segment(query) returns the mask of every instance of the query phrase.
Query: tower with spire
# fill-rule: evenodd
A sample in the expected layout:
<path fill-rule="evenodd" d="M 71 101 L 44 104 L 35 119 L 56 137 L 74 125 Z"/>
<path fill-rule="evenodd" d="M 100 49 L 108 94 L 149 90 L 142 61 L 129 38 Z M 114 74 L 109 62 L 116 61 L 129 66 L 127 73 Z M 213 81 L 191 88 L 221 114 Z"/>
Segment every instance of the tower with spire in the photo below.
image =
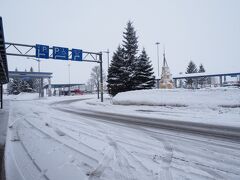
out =
<path fill-rule="evenodd" d="M 161 77 L 159 84 L 160 83 L 159 87 L 162 89 L 172 89 L 174 87 L 173 84 L 172 73 L 171 75 L 170 70 L 167 63 L 165 53 L 165 49 L 164 47 L 163 58 L 163 63 Z"/>

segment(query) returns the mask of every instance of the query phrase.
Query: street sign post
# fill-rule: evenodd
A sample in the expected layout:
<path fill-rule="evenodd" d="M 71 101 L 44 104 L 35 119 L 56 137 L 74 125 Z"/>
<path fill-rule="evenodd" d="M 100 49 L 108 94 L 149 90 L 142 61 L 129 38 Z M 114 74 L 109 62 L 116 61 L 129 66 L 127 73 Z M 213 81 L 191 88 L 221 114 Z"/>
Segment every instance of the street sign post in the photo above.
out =
<path fill-rule="evenodd" d="M 61 47 L 57 47 L 53 46 L 53 59 L 68 60 L 68 48 Z"/>
<path fill-rule="evenodd" d="M 72 49 L 72 61 L 82 61 L 82 50 L 78 49 Z"/>
<path fill-rule="evenodd" d="M 48 59 L 49 57 L 49 46 L 45 45 L 36 44 L 36 58 L 43 58 Z"/>

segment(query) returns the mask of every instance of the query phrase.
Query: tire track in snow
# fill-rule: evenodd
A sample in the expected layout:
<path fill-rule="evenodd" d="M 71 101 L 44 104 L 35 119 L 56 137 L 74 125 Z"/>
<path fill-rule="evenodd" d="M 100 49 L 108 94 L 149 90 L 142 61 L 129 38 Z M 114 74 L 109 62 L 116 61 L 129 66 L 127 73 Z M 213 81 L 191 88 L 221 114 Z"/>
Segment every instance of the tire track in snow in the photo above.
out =
<path fill-rule="evenodd" d="M 235 176 L 240 176 L 240 169 L 238 168 L 239 170 L 232 169 L 231 166 L 230 165 L 234 166 L 235 167 L 239 167 L 239 163 L 240 164 L 238 160 L 235 160 L 237 164 L 232 164 L 232 162 L 231 161 L 227 162 L 222 160 L 221 156 L 218 157 L 220 158 L 217 158 L 211 154 L 204 152 L 206 153 L 198 153 L 201 152 L 197 147 L 193 148 L 193 150 L 187 148 L 191 146 L 194 147 L 194 144 L 190 144 L 193 143 L 189 141 L 190 145 L 185 144 L 181 146 L 178 145 L 177 141 L 173 141 L 171 138 L 168 144 L 172 144 L 172 146 L 176 152 L 175 151 L 174 156 L 172 153 L 172 161 L 181 161 L 186 163 L 190 165 L 190 166 L 194 166 L 204 171 L 210 175 L 211 176 L 215 177 L 214 180 L 217 177 L 222 177 L 219 179 L 226 179 L 220 174 L 225 173 L 225 174 L 229 173 Z M 228 169 L 224 169 L 224 165 L 222 168 L 220 165 L 217 168 L 215 163 L 219 164 L 226 165 L 230 166 Z M 164 137 L 160 137 L 155 135 L 152 136 L 161 141 L 164 141 Z M 180 156 L 178 155 L 178 151 L 182 151 L 184 155 L 185 156 Z M 204 146 L 198 145 L 198 146 L 201 150 Z M 213 163 L 205 163 L 208 162 L 212 159 Z M 231 154 L 229 155 L 224 153 L 223 155 L 227 156 L 225 155 L 231 156 Z M 160 155 L 161 158 L 165 156 Z M 226 158 L 227 160 L 233 158 Z M 194 159 L 197 157 L 197 160 Z M 184 141 L 184 139 L 182 140 L 180 141 Z M 214 148 L 218 148 L 220 147 L 216 147 Z M 180 140 L 179 137 L 178 140 Z M 238 158 L 239 160 L 239 155 Z"/>
<path fill-rule="evenodd" d="M 126 138 L 132 143 L 137 141 L 139 145 L 139 143 L 142 143 L 145 147 L 147 144 L 150 148 L 154 148 L 155 144 L 156 143 L 152 143 L 145 140 L 145 141 L 142 140 L 137 137 L 130 136 L 130 135 L 127 137 L 123 136 L 125 137 L 123 139 L 122 134 L 114 134 L 116 138 L 119 137 L 118 139 L 120 139 L 117 141 L 128 144 L 131 144 L 125 141 Z M 98 133 L 98 131 L 96 132 L 97 129 L 91 129 L 90 131 L 92 131 L 95 133 L 90 133 L 89 134 L 89 128 L 86 132 L 86 129 L 81 126 L 78 126 L 77 122 L 74 122 L 74 125 L 71 127 L 75 128 L 74 131 L 80 131 L 80 129 L 82 134 L 84 130 L 86 135 L 92 136 L 99 139 L 99 135 L 100 137 L 104 137 L 103 133 Z M 81 118 L 81 120 L 86 121 L 89 123 L 89 119 L 96 121 L 97 121 L 97 123 L 91 122 L 91 123 L 94 127 L 98 127 L 98 129 L 110 129 L 114 127 L 108 125 L 101 121 L 99 122 L 97 118 L 92 118 L 92 117 L 90 118 Z M 113 124 L 114 126 L 119 125 L 125 128 L 127 128 L 127 130 L 130 130 L 131 128 L 131 126 L 129 126 L 121 124 L 111 123 L 110 122 L 107 124 Z M 67 123 L 69 122 L 61 119 L 56 119 L 58 120 L 63 121 Z M 133 146 L 140 147 L 140 146 L 132 144 Z M 79 121 L 81 125 L 82 124 L 84 124 L 81 121 Z M 61 126 L 64 126 L 65 128 L 66 124 L 65 124 Z M 97 136 L 92 135 L 94 134 L 97 134 Z M 102 141 L 105 138 L 101 138 Z M 87 124 L 85 124 L 83 125 L 87 126 Z M 69 126 L 70 124 L 66 125 Z M 104 133 L 106 132 L 104 131 L 103 131 Z M 136 130 L 135 134 L 137 132 Z M 77 117 L 79 117 L 78 115 Z M 53 118 L 55 119 L 57 118 Z M 139 130 L 138 131 L 139 133 Z M 109 135 L 109 132 L 108 133 Z M 120 140 L 121 139 L 123 140 Z"/>
<path fill-rule="evenodd" d="M 125 180 L 131 180 L 148 179 L 149 177 L 153 177 L 153 175 L 143 164 L 124 148 L 117 143 L 113 139 L 108 136 L 105 138 L 107 138 L 109 142 L 109 146 L 103 158 L 99 163 L 97 167 L 90 172 L 88 173 L 89 177 L 88 180 L 97 180 L 102 179 L 103 176 L 105 177 L 103 179 L 106 179 L 109 175 L 112 179 Z"/>
<path fill-rule="evenodd" d="M 98 163 L 98 160 L 89 155 L 82 152 L 74 147 L 70 146 L 70 145 L 63 142 L 55 137 L 54 137 L 48 133 L 42 130 L 36 126 L 32 123 L 25 119 L 25 123 L 26 122 L 29 124 L 35 129 L 44 134 L 53 140 L 59 143 L 65 145 L 63 146 L 67 147 L 72 150 L 83 155 L 84 156 L 85 156 L 90 160 L 91 160 L 96 163 Z"/>
<path fill-rule="evenodd" d="M 46 180 L 50 180 L 48 176 L 46 175 L 46 171 L 45 169 L 41 169 L 41 167 L 37 164 L 35 160 L 31 155 L 27 148 L 21 140 L 21 137 L 19 133 L 19 123 L 16 127 L 16 132 L 17 138 L 18 138 L 21 145 L 31 161 L 32 161 L 33 164 L 39 172 L 40 174 L 40 176 L 38 178 L 39 180 L 43 178 Z"/>

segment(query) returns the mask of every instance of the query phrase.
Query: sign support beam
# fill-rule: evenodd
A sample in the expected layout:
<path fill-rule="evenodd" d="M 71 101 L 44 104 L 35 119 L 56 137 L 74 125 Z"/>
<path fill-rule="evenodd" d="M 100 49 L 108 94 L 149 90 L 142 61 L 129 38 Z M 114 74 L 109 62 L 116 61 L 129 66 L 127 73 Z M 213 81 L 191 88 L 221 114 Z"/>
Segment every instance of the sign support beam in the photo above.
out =
<path fill-rule="evenodd" d="M 14 56 L 27 57 L 33 57 L 48 59 L 63 60 L 67 60 L 81 62 L 81 61 L 99 63 L 100 65 L 100 84 L 101 98 L 101 102 L 103 102 L 103 81 L 102 52 L 93 52 L 83 51 L 79 49 L 71 49 L 59 47 L 51 47 L 44 45 L 38 45 L 40 44 L 34 45 L 30 45 L 15 43 L 6 42 L 4 43 L 5 45 L 6 55 Z"/>

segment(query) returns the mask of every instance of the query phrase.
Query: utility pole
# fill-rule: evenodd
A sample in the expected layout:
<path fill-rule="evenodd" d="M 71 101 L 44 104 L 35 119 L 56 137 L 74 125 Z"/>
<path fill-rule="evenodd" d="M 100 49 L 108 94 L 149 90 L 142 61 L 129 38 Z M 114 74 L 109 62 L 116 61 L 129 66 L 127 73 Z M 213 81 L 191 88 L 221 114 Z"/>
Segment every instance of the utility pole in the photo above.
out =
<path fill-rule="evenodd" d="M 156 79 L 157 87 L 158 90 L 160 87 L 160 83 L 159 85 L 160 81 L 160 72 L 159 67 L 160 69 L 159 55 L 159 44 L 161 43 L 157 42 L 155 43 L 157 46 L 157 60 L 158 64 L 157 62 L 158 66 L 157 64 L 158 68 L 157 66 L 158 70 L 158 75 Z"/>
<path fill-rule="evenodd" d="M 158 79 L 160 77 L 160 73 L 159 68 L 160 64 L 159 63 L 159 44 L 161 43 L 157 42 L 156 41 L 157 49 L 157 54 L 158 68 Z"/>
<path fill-rule="evenodd" d="M 108 69 L 110 64 L 109 61 L 109 54 L 110 52 L 108 48 L 107 51 L 102 51 L 103 53 L 107 53 L 108 63 Z"/>
<path fill-rule="evenodd" d="M 38 72 L 40 72 L 40 59 L 39 58 L 35 58 L 27 57 L 27 59 L 31 59 L 37 61 L 38 63 Z"/>
<path fill-rule="evenodd" d="M 101 51 L 99 55 L 100 65 L 100 84 L 101 98 L 101 102 L 103 102 L 103 75 L 102 60 L 102 53 Z"/>
<path fill-rule="evenodd" d="M 39 58 L 37 59 L 38 63 L 38 72 L 40 72 L 40 59 Z"/>
<path fill-rule="evenodd" d="M 108 69 L 109 67 L 109 49 L 107 49 L 108 61 Z"/>

